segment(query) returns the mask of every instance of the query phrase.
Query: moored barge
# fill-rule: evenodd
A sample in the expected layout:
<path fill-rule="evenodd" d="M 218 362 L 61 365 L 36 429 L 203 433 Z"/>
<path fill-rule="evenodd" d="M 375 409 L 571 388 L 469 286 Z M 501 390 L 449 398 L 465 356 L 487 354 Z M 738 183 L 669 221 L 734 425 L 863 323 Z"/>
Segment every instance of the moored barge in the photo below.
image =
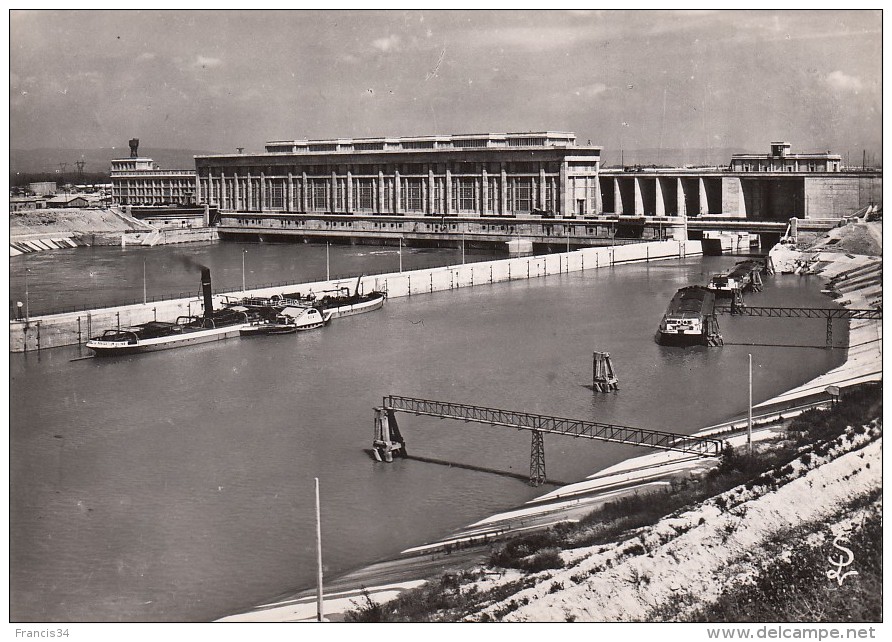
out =
<path fill-rule="evenodd" d="M 715 304 L 715 295 L 707 288 L 700 286 L 689 286 L 678 290 L 671 300 L 661 321 L 658 332 L 658 342 L 663 345 L 676 345 L 681 346 L 704 345 L 715 346 L 723 344 L 714 310 Z"/>
<path fill-rule="evenodd" d="M 322 315 L 331 319 L 374 311 L 383 307 L 386 297 L 385 293 L 377 290 L 363 294 L 359 293 L 362 276 L 360 276 L 352 293 L 348 287 L 344 286 L 315 293 L 311 289 L 306 295 L 299 292 L 273 295 L 267 298 L 255 297 L 227 300 L 226 305 L 239 309 L 258 310 L 271 310 L 281 311 L 288 307 L 316 308 Z"/>
<path fill-rule="evenodd" d="M 729 271 L 714 275 L 706 287 L 719 297 L 733 297 L 735 291 L 743 292 L 747 290 L 762 291 L 761 272 L 764 268 L 764 264 L 756 260 L 747 260 L 737 264 Z"/>
<path fill-rule="evenodd" d="M 91 338 L 85 345 L 98 357 L 126 355 L 157 351 L 220 340 L 239 336 L 241 329 L 250 323 L 249 315 L 244 310 L 224 309 L 214 310 L 211 289 L 210 270 L 203 267 L 201 282 L 204 304 L 204 314 L 200 316 L 179 316 L 175 322 L 164 322 L 154 321 L 125 328 L 108 329 L 100 336 Z"/>

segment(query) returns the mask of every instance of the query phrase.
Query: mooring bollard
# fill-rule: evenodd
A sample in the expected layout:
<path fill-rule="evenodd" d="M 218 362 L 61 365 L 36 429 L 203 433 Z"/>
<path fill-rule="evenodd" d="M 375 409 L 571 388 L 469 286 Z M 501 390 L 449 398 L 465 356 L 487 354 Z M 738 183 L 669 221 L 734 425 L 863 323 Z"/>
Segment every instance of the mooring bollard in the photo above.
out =
<path fill-rule="evenodd" d="M 618 390 L 618 379 L 613 368 L 609 353 L 597 351 L 593 353 L 593 376 L 592 385 L 593 391 L 606 392 Z"/>

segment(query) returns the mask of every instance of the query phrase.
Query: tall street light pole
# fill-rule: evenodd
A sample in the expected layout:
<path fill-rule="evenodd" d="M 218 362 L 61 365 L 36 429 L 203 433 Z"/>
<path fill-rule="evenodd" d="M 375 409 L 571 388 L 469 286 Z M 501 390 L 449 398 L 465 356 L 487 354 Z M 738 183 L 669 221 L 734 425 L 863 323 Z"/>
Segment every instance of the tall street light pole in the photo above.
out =
<path fill-rule="evenodd" d="M 25 317 L 26 323 L 29 319 L 29 302 L 28 279 L 28 275 L 30 271 L 30 268 L 26 268 L 25 273 Z"/>
<path fill-rule="evenodd" d="M 326 281 L 330 280 L 330 243 L 328 240 L 326 243 Z"/>
<path fill-rule="evenodd" d="M 246 277 L 245 260 L 245 256 L 248 250 L 243 250 L 242 257 L 242 289 L 243 295 L 246 291 Z"/>
<path fill-rule="evenodd" d="M 315 506 L 316 528 L 317 558 L 317 621 L 321 622 L 325 621 L 323 607 L 323 578 L 322 555 L 321 524 L 320 496 L 319 491 L 319 478 L 315 478 Z"/>
<path fill-rule="evenodd" d="M 147 302 L 147 298 L 146 277 L 146 259 L 144 259 L 143 280 L 143 300 L 144 306 Z"/>
<path fill-rule="evenodd" d="M 749 454 L 752 455 L 752 409 L 753 405 L 752 394 L 752 355 L 748 353 L 749 386 L 748 421 L 747 444 Z"/>

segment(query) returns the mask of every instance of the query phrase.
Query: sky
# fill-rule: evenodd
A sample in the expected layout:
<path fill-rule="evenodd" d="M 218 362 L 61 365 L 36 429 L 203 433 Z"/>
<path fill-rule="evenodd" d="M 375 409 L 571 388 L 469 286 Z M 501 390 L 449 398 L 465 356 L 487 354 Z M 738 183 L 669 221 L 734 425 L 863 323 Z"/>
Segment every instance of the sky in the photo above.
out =
<path fill-rule="evenodd" d="M 862 152 L 881 155 L 882 36 L 880 11 L 402 11 L 87 11 L 11 11 L 10 16 L 10 147 L 15 149 L 125 147 L 128 138 L 139 137 L 143 146 L 224 152 L 261 151 L 268 140 L 556 130 L 576 132 L 578 141 L 615 149 L 730 148 L 767 153 L 770 141 L 787 140 L 797 152 L 832 150 L 860 161 Z"/>

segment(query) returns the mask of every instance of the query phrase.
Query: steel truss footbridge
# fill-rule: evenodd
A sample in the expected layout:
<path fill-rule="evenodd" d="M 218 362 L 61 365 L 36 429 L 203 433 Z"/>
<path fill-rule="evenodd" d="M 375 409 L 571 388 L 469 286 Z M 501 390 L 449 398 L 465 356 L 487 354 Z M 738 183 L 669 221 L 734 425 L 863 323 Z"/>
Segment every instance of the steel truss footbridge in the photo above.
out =
<path fill-rule="evenodd" d="M 706 457 L 715 457 L 721 454 L 723 445 L 720 440 L 628 426 L 485 407 L 465 404 L 390 395 L 383 398 L 382 406 L 376 409 L 376 423 L 374 446 L 378 458 L 390 461 L 394 451 L 405 456 L 405 442 L 396 425 L 394 413 L 398 411 L 416 415 L 460 420 L 531 431 L 532 437 L 530 468 L 530 483 L 536 487 L 546 480 L 543 437 L 545 433 L 641 446 L 664 450 L 681 452 Z"/>

